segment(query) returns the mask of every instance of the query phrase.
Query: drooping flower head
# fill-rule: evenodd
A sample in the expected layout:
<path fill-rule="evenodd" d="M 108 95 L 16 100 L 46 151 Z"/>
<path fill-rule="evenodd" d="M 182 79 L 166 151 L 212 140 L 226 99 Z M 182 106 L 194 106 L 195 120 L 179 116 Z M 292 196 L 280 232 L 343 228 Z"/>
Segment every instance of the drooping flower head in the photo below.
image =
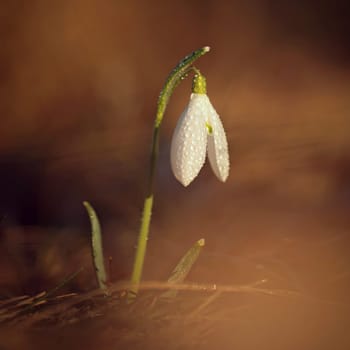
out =
<path fill-rule="evenodd" d="M 219 116 L 212 105 L 206 93 L 206 80 L 198 71 L 194 77 L 191 97 L 188 105 L 180 117 L 173 135 L 171 146 L 171 164 L 172 170 L 175 176 L 184 186 L 188 186 L 198 174 L 204 164 L 207 154 L 212 168 L 218 179 L 225 182 L 229 174 L 229 161 L 228 146 L 225 132 Z"/>

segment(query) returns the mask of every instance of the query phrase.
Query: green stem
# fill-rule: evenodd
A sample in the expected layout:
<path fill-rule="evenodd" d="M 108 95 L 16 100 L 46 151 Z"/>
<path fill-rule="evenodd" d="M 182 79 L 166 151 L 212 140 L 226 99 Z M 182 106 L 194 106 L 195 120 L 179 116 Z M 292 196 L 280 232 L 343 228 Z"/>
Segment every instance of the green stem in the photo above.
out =
<path fill-rule="evenodd" d="M 200 57 L 209 51 L 210 47 L 204 47 L 193 52 L 180 61 L 176 67 L 172 71 L 169 75 L 161 92 L 158 101 L 157 109 L 154 127 L 151 152 L 150 169 L 147 186 L 141 223 L 138 240 L 137 248 L 131 280 L 132 287 L 130 289 L 129 298 L 136 295 L 138 291 L 138 286 L 141 279 L 149 232 L 153 203 L 153 193 L 155 173 L 158 156 L 159 132 L 160 126 L 164 116 L 165 111 L 171 96 L 174 90 L 183 79 L 185 78 L 192 68 L 192 64 Z"/>

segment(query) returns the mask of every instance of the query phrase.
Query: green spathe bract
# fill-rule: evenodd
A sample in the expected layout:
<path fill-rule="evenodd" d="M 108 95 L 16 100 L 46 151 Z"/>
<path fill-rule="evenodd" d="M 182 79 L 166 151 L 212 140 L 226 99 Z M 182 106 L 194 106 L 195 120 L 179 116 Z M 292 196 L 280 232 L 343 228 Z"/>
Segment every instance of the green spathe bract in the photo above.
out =
<path fill-rule="evenodd" d="M 202 75 L 198 69 L 194 69 L 194 70 L 196 73 L 193 80 L 192 88 L 192 92 L 198 94 L 205 94 L 207 93 L 206 84 L 206 80 L 204 76 Z"/>
<path fill-rule="evenodd" d="M 171 95 L 176 87 L 186 76 L 193 68 L 192 65 L 197 59 L 206 53 L 211 49 L 207 46 L 193 52 L 180 61 L 176 67 L 172 71 L 169 75 L 161 92 L 158 101 L 156 116 L 154 126 L 151 153 L 150 168 L 142 217 L 133 269 L 131 279 L 132 286 L 129 291 L 129 300 L 137 294 L 141 278 L 149 233 L 149 229 L 153 204 L 153 195 L 154 177 L 158 155 L 159 131 L 162 120 Z"/>

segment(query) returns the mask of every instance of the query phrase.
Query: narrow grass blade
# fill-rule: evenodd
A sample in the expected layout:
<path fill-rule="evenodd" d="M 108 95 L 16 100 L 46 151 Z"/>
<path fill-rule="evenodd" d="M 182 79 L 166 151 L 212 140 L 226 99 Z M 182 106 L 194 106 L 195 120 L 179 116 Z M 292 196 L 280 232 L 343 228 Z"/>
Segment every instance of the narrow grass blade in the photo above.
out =
<path fill-rule="evenodd" d="M 91 237 L 92 241 L 92 253 L 96 276 L 99 286 L 107 296 L 109 294 L 106 283 L 106 275 L 104 261 L 103 248 L 102 241 L 100 224 L 97 215 L 95 211 L 88 201 L 84 201 L 83 203 L 88 213 L 90 220 L 92 229 L 92 233 Z"/>
<path fill-rule="evenodd" d="M 205 239 L 200 239 L 192 246 L 182 258 L 177 265 L 169 277 L 168 282 L 173 284 L 182 283 L 185 279 L 190 271 L 193 265 L 196 261 L 199 255 L 201 250 L 205 244 Z M 163 298 L 174 298 L 177 294 L 177 290 L 168 290 L 160 296 Z"/>

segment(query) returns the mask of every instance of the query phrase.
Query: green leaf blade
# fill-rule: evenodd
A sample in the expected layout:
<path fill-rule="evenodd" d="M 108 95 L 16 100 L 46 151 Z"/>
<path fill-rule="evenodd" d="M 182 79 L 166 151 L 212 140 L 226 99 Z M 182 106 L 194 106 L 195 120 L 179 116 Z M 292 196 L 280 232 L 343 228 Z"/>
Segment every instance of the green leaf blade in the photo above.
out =
<path fill-rule="evenodd" d="M 91 236 L 92 252 L 93 260 L 96 276 L 99 286 L 104 292 L 107 296 L 108 290 L 106 282 L 107 281 L 105 268 L 104 261 L 103 247 L 102 242 L 101 229 L 98 217 L 94 209 L 89 202 L 85 201 L 82 203 L 85 207 L 89 216 L 90 221 L 91 225 Z"/>
<path fill-rule="evenodd" d="M 205 245 L 205 239 L 202 238 L 195 243 L 186 253 L 181 259 L 174 269 L 169 278 L 167 283 L 175 284 L 183 282 L 189 273 L 193 265 L 197 260 L 202 249 Z M 161 295 L 162 298 L 174 298 L 177 294 L 177 290 L 169 290 Z"/>

